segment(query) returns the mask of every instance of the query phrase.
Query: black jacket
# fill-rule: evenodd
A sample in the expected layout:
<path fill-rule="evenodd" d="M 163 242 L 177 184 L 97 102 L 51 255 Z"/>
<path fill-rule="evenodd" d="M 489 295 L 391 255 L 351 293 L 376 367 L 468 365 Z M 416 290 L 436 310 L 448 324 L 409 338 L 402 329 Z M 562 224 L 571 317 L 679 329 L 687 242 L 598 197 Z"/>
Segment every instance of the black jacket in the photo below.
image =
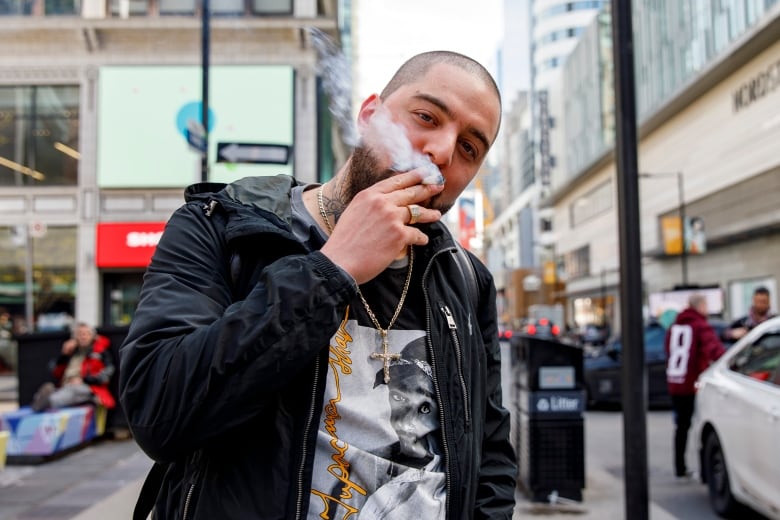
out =
<path fill-rule="evenodd" d="M 156 506 L 157 518 L 293 519 L 306 517 L 318 417 L 322 404 L 329 341 L 357 293 L 354 281 L 318 251 L 307 251 L 291 232 L 290 190 L 296 181 L 286 176 L 243 179 L 231 185 L 202 184 L 188 187 L 185 205 L 171 216 L 147 272 L 136 313 L 121 351 L 120 394 L 132 433 L 143 450 L 155 460 L 169 463 Z M 480 293 L 476 310 L 454 257 L 455 245 L 442 224 L 428 225 L 429 246 L 418 249 L 418 258 L 424 259 L 428 341 L 442 415 L 447 475 L 448 518 L 512 518 L 516 467 L 509 437 L 509 413 L 501 406 L 500 363 L 495 306 L 495 292 L 489 272 L 479 261 L 475 264 Z M 457 328 L 451 329 L 440 308 L 444 302 L 452 312 Z"/>

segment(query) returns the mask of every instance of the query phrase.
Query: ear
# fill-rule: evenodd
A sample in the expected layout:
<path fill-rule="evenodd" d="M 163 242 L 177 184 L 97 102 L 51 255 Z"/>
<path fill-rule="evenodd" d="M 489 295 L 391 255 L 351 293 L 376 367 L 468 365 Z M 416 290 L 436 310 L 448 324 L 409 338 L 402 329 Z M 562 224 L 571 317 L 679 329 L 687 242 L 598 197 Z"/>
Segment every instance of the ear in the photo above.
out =
<path fill-rule="evenodd" d="M 364 100 L 359 111 L 357 121 L 359 133 L 363 134 L 363 130 L 367 125 L 371 118 L 376 112 L 379 106 L 381 106 L 381 100 L 377 94 L 373 94 Z"/>

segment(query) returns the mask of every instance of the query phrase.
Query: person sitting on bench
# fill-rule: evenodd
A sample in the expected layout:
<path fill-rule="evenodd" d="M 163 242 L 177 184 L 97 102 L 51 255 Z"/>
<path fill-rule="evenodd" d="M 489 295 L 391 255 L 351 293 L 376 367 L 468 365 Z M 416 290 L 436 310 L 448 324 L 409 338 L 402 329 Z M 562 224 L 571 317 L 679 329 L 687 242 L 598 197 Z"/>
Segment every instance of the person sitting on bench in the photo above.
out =
<path fill-rule="evenodd" d="M 109 383 L 115 369 L 110 349 L 110 340 L 104 336 L 98 335 L 94 328 L 83 322 L 76 324 L 73 330 L 73 337 L 63 343 L 61 353 L 51 364 L 51 373 L 54 381 L 43 384 L 35 394 L 31 408 L 38 413 L 49 408 L 59 408 L 84 404 L 100 405 L 110 409 L 115 407 L 116 401 L 109 389 Z"/>

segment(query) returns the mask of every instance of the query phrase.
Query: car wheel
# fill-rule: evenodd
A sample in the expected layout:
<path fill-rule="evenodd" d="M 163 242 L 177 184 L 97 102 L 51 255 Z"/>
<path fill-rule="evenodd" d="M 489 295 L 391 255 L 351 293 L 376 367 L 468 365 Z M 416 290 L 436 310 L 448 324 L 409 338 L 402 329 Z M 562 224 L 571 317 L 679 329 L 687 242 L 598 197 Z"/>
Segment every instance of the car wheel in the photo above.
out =
<path fill-rule="evenodd" d="M 725 456 L 718 438 L 717 434 L 711 433 L 707 438 L 705 444 L 704 467 L 705 475 L 709 493 L 710 501 L 714 511 L 719 515 L 725 517 L 730 517 L 738 513 L 740 506 L 732 494 L 730 487 L 730 481 L 726 464 Z"/>

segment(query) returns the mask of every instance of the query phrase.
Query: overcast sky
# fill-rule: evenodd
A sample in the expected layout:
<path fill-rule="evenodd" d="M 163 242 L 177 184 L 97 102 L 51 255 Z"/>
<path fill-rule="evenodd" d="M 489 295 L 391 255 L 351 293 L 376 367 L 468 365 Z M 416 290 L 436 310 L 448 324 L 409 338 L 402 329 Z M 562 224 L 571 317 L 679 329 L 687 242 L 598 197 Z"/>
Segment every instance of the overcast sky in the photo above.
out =
<path fill-rule="evenodd" d="M 430 50 L 453 50 L 475 58 L 493 72 L 497 47 L 503 32 L 501 13 L 502 0 L 394 0 L 388 1 L 360 0 L 359 15 L 353 27 L 355 33 L 357 46 L 355 58 L 358 64 L 354 79 L 356 99 L 362 100 L 372 93 L 380 91 L 392 74 L 406 59 L 419 52 Z"/>

